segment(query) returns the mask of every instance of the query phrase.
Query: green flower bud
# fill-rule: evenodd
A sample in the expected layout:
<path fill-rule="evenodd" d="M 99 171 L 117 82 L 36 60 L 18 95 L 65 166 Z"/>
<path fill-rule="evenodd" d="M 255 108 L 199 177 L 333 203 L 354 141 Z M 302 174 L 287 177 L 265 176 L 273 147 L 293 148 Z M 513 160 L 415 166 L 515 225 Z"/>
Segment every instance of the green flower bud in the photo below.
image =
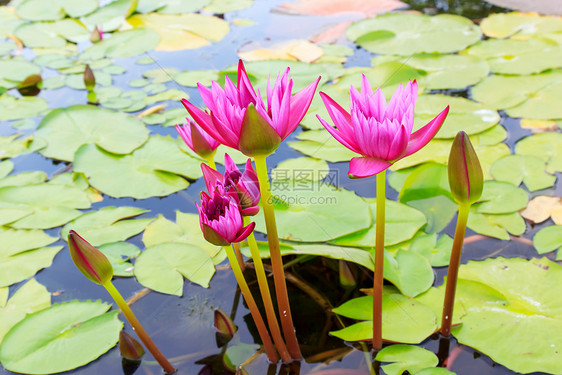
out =
<path fill-rule="evenodd" d="M 113 276 L 113 269 L 111 264 L 105 255 L 72 230 L 71 230 L 68 236 L 68 245 L 71 256 L 77 268 L 89 279 L 94 283 L 102 285 L 111 280 Z"/>
<path fill-rule="evenodd" d="M 84 82 L 86 89 L 90 92 L 94 90 L 96 82 L 94 74 L 89 65 L 86 65 L 84 73 Z"/>
<path fill-rule="evenodd" d="M 250 104 L 247 108 L 244 115 L 242 123 L 239 144 L 239 150 L 247 156 L 265 156 L 269 155 L 275 151 L 281 142 L 282 139 L 276 131 L 262 115 L 256 110 L 254 105 Z"/>
<path fill-rule="evenodd" d="M 140 360 L 143 355 L 144 355 L 145 351 L 142 345 L 135 339 L 130 335 L 124 331 L 121 331 L 119 335 L 119 346 L 120 352 L 122 357 L 131 360 Z"/>
<path fill-rule="evenodd" d="M 449 157 L 448 168 L 449 185 L 454 199 L 460 204 L 471 204 L 479 200 L 482 194 L 483 186 L 483 173 L 476 153 L 469 139 L 468 135 L 465 132 L 461 131 L 455 136 Z"/>
<path fill-rule="evenodd" d="M 230 338 L 232 338 L 238 329 L 232 320 L 226 313 L 219 309 L 215 309 L 214 314 L 214 325 L 218 332 Z"/>

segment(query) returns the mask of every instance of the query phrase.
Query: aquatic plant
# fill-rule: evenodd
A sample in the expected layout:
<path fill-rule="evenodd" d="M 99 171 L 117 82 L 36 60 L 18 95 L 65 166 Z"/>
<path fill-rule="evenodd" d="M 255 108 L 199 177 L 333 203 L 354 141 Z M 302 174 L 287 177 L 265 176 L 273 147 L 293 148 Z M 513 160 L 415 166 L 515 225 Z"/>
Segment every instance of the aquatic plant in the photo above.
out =
<path fill-rule="evenodd" d="M 216 150 L 220 143 L 206 133 L 199 125 L 188 119 L 188 123 L 181 125 L 176 125 L 176 129 L 179 134 L 187 146 L 208 162 L 209 167 L 215 169 L 214 157 Z"/>

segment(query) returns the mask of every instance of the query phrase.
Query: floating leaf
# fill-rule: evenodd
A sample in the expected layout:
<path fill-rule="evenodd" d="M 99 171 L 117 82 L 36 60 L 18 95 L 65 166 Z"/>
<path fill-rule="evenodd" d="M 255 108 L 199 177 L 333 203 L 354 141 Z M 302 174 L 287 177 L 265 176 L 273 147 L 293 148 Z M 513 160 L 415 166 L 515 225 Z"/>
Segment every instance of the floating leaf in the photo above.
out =
<path fill-rule="evenodd" d="M 30 75 L 40 74 L 41 70 L 37 65 L 27 61 L 19 59 L 8 59 L 6 60 L 0 60 L 0 86 L 8 89 L 16 87 Z M 0 98 L 4 98 L 5 95 L 1 95 Z M 6 116 L 2 116 L 1 118 Z"/>
<path fill-rule="evenodd" d="M 281 181 L 286 180 L 290 180 L 294 181 L 294 184 L 298 184 L 297 181 L 319 181 L 325 179 L 329 179 L 333 184 L 337 183 L 337 173 L 331 172 L 328 164 L 324 160 L 305 157 L 299 157 L 301 158 L 288 159 L 281 162 L 271 171 L 270 175 L 272 180 L 277 180 Z"/>
<path fill-rule="evenodd" d="M 144 213 L 148 211 L 143 209 L 132 207 L 118 207 L 106 206 L 97 211 L 91 211 L 81 216 L 64 226 L 61 231 L 61 236 L 65 241 L 70 230 L 75 230 L 91 244 L 95 247 L 106 243 L 123 241 L 143 231 L 148 224 L 154 219 L 138 219 L 124 220 Z"/>
<path fill-rule="evenodd" d="M 159 13 L 166 14 L 191 13 L 199 10 L 210 2 L 210 0 L 201 0 L 181 1 L 159 0 L 139 0 L 136 11 L 140 13 L 148 13 L 156 11 Z"/>
<path fill-rule="evenodd" d="M 199 83 L 205 86 L 211 86 L 212 81 L 218 81 L 218 71 L 214 70 L 191 70 L 180 72 L 174 75 L 174 81 L 183 86 L 192 87 L 197 87 L 198 82 Z"/>
<path fill-rule="evenodd" d="M 176 141 L 169 136 L 154 135 L 144 145 L 128 155 L 118 155 L 107 152 L 92 144 L 84 145 L 76 152 L 74 167 L 75 171 L 84 173 L 88 178 L 91 185 L 106 194 L 115 197 L 130 197 L 142 199 L 154 196 L 165 196 L 184 189 L 190 184 L 185 178 L 197 178 L 201 176 L 200 163 L 182 152 L 176 145 Z M 109 169 L 112 173 L 108 174 Z"/>
<path fill-rule="evenodd" d="M 417 252 L 400 249 L 394 258 L 389 252 L 385 252 L 384 265 L 384 278 L 391 282 L 405 295 L 409 297 L 414 297 L 430 288 L 434 281 L 434 274 L 428 259 Z"/>
<path fill-rule="evenodd" d="M 319 182 L 297 182 L 290 180 L 273 182 L 271 186 L 272 192 L 282 204 L 273 203 L 276 208 L 276 219 L 280 238 L 306 242 L 317 242 L 326 241 L 368 227 L 371 222 L 371 214 L 364 200 L 352 192 L 344 189 L 339 189 L 327 184 Z M 257 231 L 266 232 L 262 209 L 255 218 Z"/>
<path fill-rule="evenodd" d="M 544 170 L 546 167 L 545 161 L 533 156 L 527 155 L 508 155 L 494 162 L 491 168 L 490 172 L 494 178 L 500 181 L 505 181 L 511 183 L 517 187 L 523 182 L 530 192 L 540 190 L 553 186 L 556 179 L 556 177 L 546 173 Z"/>
<path fill-rule="evenodd" d="M 433 267 L 439 267 L 448 266 L 450 259 L 451 251 L 453 243 L 453 239 L 446 234 L 441 235 L 438 240 L 436 232 L 429 234 L 425 234 L 415 237 L 409 245 L 409 249 L 418 253 L 427 258 Z"/>
<path fill-rule="evenodd" d="M 482 283 L 504 295 L 505 301 L 499 300 L 494 303 L 487 303 L 476 298 L 465 304 L 467 314 L 462 319 L 462 325 L 453 328 L 452 332 L 459 342 L 474 348 L 488 355 L 495 361 L 516 372 L 527 373 L 536 372 L 559 373 L 562 366 L 562 358 L 559 349 L 562 345 L 562 337 L 551 334 L 562 329 L 561 314 L 562 310 L 557 288 L 562 282 L 562 266 L 543 258 L 530 260 L 497 258 L 479 262 L 472 261 L 460 267 L 459 278 Z"/>
<path fill-rule="evenodd" d="M 405 6 L 405 4 L 397 0 L 381 0 L 374 2 L 367 0 L 354 1 L 349 3 L 336 0 L 297 0 L 299 1 L 283 3 L 279 7 L 279 9 L 293 13 L 313 15 L 328 16 L 346 14 L 350 12 L 357 13 L 367 17 L 372 17 L 380 13 L 388 12 Z"/>
<path fill-rule="evenodd" d="M 539 73 L 549 69 L 553 69 L 562 67 L 562 47 L 552 41 L 541 39 L 515 40 L 507 39 L 489 39 L 480 42 L 467 50 L 468 55 L 478 56 L 486 59 L 490 65 L 490 70 L 495 73 L 506 74 L 530 74 Z"/>
<path fill-rule="evenodd" d="M 36 132 L 36 136 L 46 139 L 48 143 L 47 147 L 40 151 L 44 156 L 60 160 L 73 161 L 76 151 L 81 145 L 93 143 L 110 152 L 117 154 L 128 154 L 145 143 L 148 138 L 148 131 L 138 119 L 125 114 L 89 105 L 76 105 L 65 108 L 55 109 L 43 118 Z"/>
<path fill-rule="evenodd" d="M 177 15 L 152 13 L 148 14 L 137 14 L 127 19 L 128 23 L 137 30 L 151 29 L 158 33 L 161 39 L 156 48 L 157 50 L 170 51 L 199 48 L 222 40 L 229 31 L 229 26 L 227 22 L 219 18 L 215 17 L 192 13 Z"/>
<path fill-rule="evenodd" d="M 109 260 L 113 268 L 113 272 L 114 276 L 128 277 L 133 276 L 133 265 L 130 260 L 139 256 L 141 252 L 135 245 L 124 242 L 117 242 L 113 243 L 107 243 L 98 247 L 98 248 Z"/>
<path fill-rule="evenodd" d="M 215 271 L 213 263 L 207 252 L 199 246 L 182 243 L 163 243 L 146 248 L 137 259 L 135 263 L 134 273 L 138 281 L 143 285 L 158 292 L 182 296 L 183 292 L 184 277 L 191 281 L 204 287 L 208 287 L 211 278 Z"/>
<path fill-rule="evenodd" d="M 62 48 L 66 46 L 67 42 L 71 42 L 76 43 L 87 40 L 90 34 L 86 28 L 78 21 L 71 19 L 66 19 L 54 22 L 40 22 L 30 23 L 22 25 L 16 29 L 15 33 L 25 46 L 31 48 Z"/>
<path fill-rule="evenodd" d="M 238 52 L 239 57 L 245 61 L 279 60 L 290 60 L 301 61 L 309 63 L 316 61 L 324 54 L 323 49 L 307 40 L 298 39 L 279 42 L 269 46 L 260 48 L 258 43 L 252 44 L 248 46 L 244 46 L 243 50 Z"/>
<path fill-rule="evenodd" d="M 562 172 L 562 133 L 542 133 L 527 137 L 517 142 L 515 149 L 516 154 L 521 155 L 526 155 L 535 156 L 541 159 L 547 163 L 546 171 L 550 173 L 558 172 Z"/>
<path fill-rule="evenodd" d="M 481 36 L 481 31 L 473 22 L 466 18 L 454 15 L 444 14 L 431 17 L 427 15 L 412 13 L 389 13 L 354 23 L 347 30 L 347 37 L 371 52 L 383 54 L 409 55 L 424 52 L 431 53 L 435 52 L 444 53 L 459 51 L 479 40 Z"/>
<path fill-rule="evenodd" d="M 496 214 L 504 214 L 519 211 L 527 206 L 528 199 L 527 194 L 523 189 L 519 188 L 508 182 L 496 181 L 485 181 L 482 196 L 474 206 L 475 211 L 479 213 Z"/>
<path fill-rule="evenodd" d="M 214 13 L 223 14 L 228 12 L 232 12 L 250 7 L 253 3 L 253 0 L 211 0 L 210 4 L 203 9 L 209 13 Z"/>
<path fill-rule="evenodd" d="M 0 37 L 3 38 L 9 34 L 13 34 L 14 30 L 21 24 L 25 22 L 15 14 L 15 11 L 13 7 L 2 6 L 0 9 Z"/>
<path fill-rule="evenodd" d="M 533 239 L 533 243 L 538 253 L 542 254 L 550 252 L 554 250 L 562 248 L 562 225 L 554 225 L 543 228 L 537 232 Z"/>
<path fill-rule="evenodd" d="M 0 264 L 0 287 L 4 286 L 8 286 L 34 276 L 41 269 L 51 266 L 54 257 L 62 248 L 62 246 L 58 246 L 54 247 L 45 247 L 37 249 L 29 250 L 6 257 L 2 256 Z"/>
<path fill-rule="evenodd" d="M 76 209 L 85 209 L 90 208 L 91 203 L 86 192 L 78 188 L 64 185 L 48 184 L 40 184 L 21 186 L 15 186 L 0 188 L 0 217 L 2 217 L 5 210 L 9 211 L 15 209 L 23 210 L 26 214 L 21 219 L 9 225 L 15 228 L 34 228 L 43 229 L 55 227 L 62 225 L 75 218 L 82 213 Z"/>
<path fill-rule="evenodd" d="M 46 308 L 51 305 L 51 301 L 50 294 L 44 286 L 40 284 L 34 279 L 31 279 L 18 289 L 6 303 L 0 303 L 0 345 L 5 335 L 15 324 L 24 319 L 26 315 Z"/>
<path fill-rule="evenodd" d="M 132 6 L 135 0 L 115 0 L 98 9 L 94 12 L 82 18 L 81 20 L 88 29 L 93 30 L 96 26 L 105 33 L 104 38 L 108 32 L 116 30 L 122 25 Z M 113 33 L 112 37 L 119 34 L 120 33 Z"/>
<path fill-rule="evenodd" d="M 226 368 L 233 372 L 235 371 L 250 358 L 254 355 L 260 346 L 242 343 L 237 343 L 232 345 L 229 345 L 224 354 L 223 363 Z"/>
<path fill-rule="evenodd" d="M 49 245 L 58 240 L 58 238 L 52 237 L 40 230 L 27 230 L 5 229 L 0 229 L 0 241 L 3 245 L 0 249 L 0 256 L 7 257 L 33 249 Z"/>
<path fill-rule="evenodd" d="M 417 374 L 422 370 L 429 367 L 436 367 L 439 361 L 436 355 L 432 352 L 423 348 L 410 345 L 398 344 L 384 348 L 376 354 L 375 360 L 381 362 L 389 362 L 393 364 L 382 365 L 382 368 L 387 375 L 400 375 L 407 371 L 408 373 Z"/>
<path fill-rule="evenodd" d="M 72 0 L 24 0 L 17 2 L 16 11 L 19 16 L 24 19 L 34 21 L 52 21 L 64 18 L 67 14 L 71 17 L 79 17 L 92 12 L 98 8 L 98 2 L 95 0 L 85 0 L 77 2 Z"/>
<path fill-rule="evenodd" d="M 23 320 L 13 327 L 5 337 L 0 350 L 0 359 L 4 368 L 11 371 L 29 374 L 48 374 L 70 370 L 88 363 L 94 360 L 117 344 L 119 332 L 124 325 L 117 318 L 118 310 L 103 314 L 111 306 L 100 301 L 94 302 L 82 302 L 74 301 L 54 305 L 47 309 L 29 315 Z"/>
<path fill-rule="evenodd" d="M 398 294 L 383 295 L 382 304 L 382 336 L 384 340 L 407 343 L 419 343 L 434 332 L 436 328 L 436 322 L 435 315 L 430 308 L 411 298 Z M 373 296 L 365 296 L 350 300 L 333 310 L 334 313 L 354 319 L 367 320 L 352 325 L 341 330 L 329 332 L 333 335 L 347 341 L 354 341 L 371 339 L 373 334 L 372 318 L 373 312 Z"/>
<path fill-rule="evenodd" d="M 343 146 L 324 129 L 313 130 L 300 133 L 297 137 L 300 141 L 288 142 L 288 145 L 292 148 L 302 153 L 311 157 L 323 159 L 335 163 L 335 162 L 348 161 L 359 155 Z"/>
<path fill-rule="evenodd" d="M 157 46 L 160 40 L 159 36 L 155 31 L 144 28 L 128 30 L 112 34 L 111 38 L 105 38 L 101 41 L 87 48 L 80 56 L 81 60 L 94 59 L 100 59 L 104 57 L 122 58 L 135 56 L 150 50 Z"/>
<path fill-rule="evenodd" d="M 523 218 L 516 212 L 508 214 L 483 214 L 479 213 L 474 210 L 471 210 L 468 220 L 467 226 L 474 231 L 481 234 L 505 240 L 509 240 L 510 238 L 509 234 L 518 236 L 524 233 L 526 228 Z"/>
<path fill-rule="evenodd" d="M 480 26 L 485 35 L 494 38 L 504 38 L 512 36 L 516 36 L 524 38 L 530 35 L 557 32 L 562 31 L 562 22 L 559 17 L 542 16 L 537 13 L 530 13 L 513 12 L 509 13 L 503 13 L 493 14 L 488 17 L 483 19 Z"/>
<path fill-rule="evenodd" d="M 562 224 L 562 200 L 560 197 L 540 196 L 535 196 L 529 203 L 525 209 L 520 213 L 524 218 L 534 223 L 541 223 L 547 220 L 551 217 L 556 224 Z"/>
<path fill-rule="evenodd" d="M 36 151 L 41 148 L 45 146 L 45 142 L 43 140 L 39 140 L 33 143 L 33 136 L 23 137 L 19 137 L 19 133 L 14 135 L 4 137 L 0 136 L 0 159 L 9 158 L 17 156 L 21 154 L 25 154 Z"/>
<path fill-rule="evenodd" d="M 401 203 L 389 200 L 386 200 L 385 207 L 386 214 L 385 223 L 385 246 L 393 245 L 407 240 L 413 237 L 416 232 L 426 223 L 426 218 L 420 211 Z M 356 226 L 356 231 L 330 241 L 334 244 L 348 246 L 354 246 L 373 247 L 375 242 L 376 205 L 372 198 L 367 201 L 371 211 L 371 222 L 370 227 L 357 231 L 360 227 Z M 343 208 L 335 221 L 338 225 L 342 225 L 340 215 L 343 214 Z M 359 211 L 345 209 L 355 216 Z M 306 229 L 310 230 L 310 226 Z"/>

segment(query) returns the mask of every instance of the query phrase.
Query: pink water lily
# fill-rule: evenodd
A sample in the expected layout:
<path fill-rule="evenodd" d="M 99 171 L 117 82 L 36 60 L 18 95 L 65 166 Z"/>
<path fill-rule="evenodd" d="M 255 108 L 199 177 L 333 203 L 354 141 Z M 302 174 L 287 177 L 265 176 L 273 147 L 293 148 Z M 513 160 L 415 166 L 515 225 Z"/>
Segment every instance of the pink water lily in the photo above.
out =
<path fill-rule="evenodd" d="M 227 246 L 232 243 L 239 242 L 247 238 L 253 230 L 255 226 L 254 222 L 244 227 L 236 194 L 235 192 L 229 192 L 219 185 L 212 191 L 210 197 L 206 192 L 201 192 L 201 206 L 197 205 L 199 216 L 201 229 L 206 240 L 211 243 L 218 246 Z"/>
<path fill-rule="evenodd" d="M 252 216 L 258 213 L 259 209 L 258 204 L 261 196 L 259 186 L 258 177 L 251 163 L 250 159 L 247 160 L 243 174 L 229 155 L 225 153 L 225 170 L 224 175 L 209 167 L 205 164 L 201 165 L 206 186 L 209 192 L 214 191 L 219 184 L 227 190 L 232 190 L 236 192 L 241 210 L 242 216 Z"/>
<path fill-rule="evenodd" d="M 405 87 L 401 84 L 394 93 L 388 105 L 380 87 L 374 92 L 367 78 L 363 74 L 360 93 L 352 86 L 350 91 L 351 99 L 350 114 L 325 93 L 320 93 L 322 99 L 332 120 L 336 126 L 336 130 L 318 115 L 318 119 L 334 138 L 346 147 L 362 156 L 353 158 L 350 163 L 349 173 L 350 177 L 367 177 L 377 174 L 386 169 L 395 162 L 418 151 L 428 143 L 440 129 L 448 113 L 449 105 L 424 127 L 412 133 L 414 121 L 414 111 L 418 90 L 417 81 L 409 81 Z"/>
<path fill-rule="evenodd" d="M 220 143 L 204 131 L 200 126 L 188 119 L 187 118 L 188 123 L 181 125 L 176 125 L 176 129 L 179 134 L 188 147 L 200 156 L 206 158 L 213 154 Z"/>
<path fill-rule="evenodd" d="M 204 111 L 198 108 L 183 98 L 182 103 L 195 121 L 210 135 L 217 141 L 232 148 L 237 149 L 249 156 L 260 155 L 267 155 L 275 151 L 281 141 L 285 139 L 299 124 L 309 107 L 320 78 L 315 81 L 299 92 L 292 96 L 293 81 L 289 77 L 289 67 L 282 75 L 278 75 L 272 87 L 269 79 L 267 86 L 267 107 L 261 96 L 259 90 L 255 91 L 249 79 L 243 64 L 240 59 L 236 87 L 227 75 L 224 88 L 214 81 L 210 89 L 198 83 L 199 93 L 210 112 Z"/>

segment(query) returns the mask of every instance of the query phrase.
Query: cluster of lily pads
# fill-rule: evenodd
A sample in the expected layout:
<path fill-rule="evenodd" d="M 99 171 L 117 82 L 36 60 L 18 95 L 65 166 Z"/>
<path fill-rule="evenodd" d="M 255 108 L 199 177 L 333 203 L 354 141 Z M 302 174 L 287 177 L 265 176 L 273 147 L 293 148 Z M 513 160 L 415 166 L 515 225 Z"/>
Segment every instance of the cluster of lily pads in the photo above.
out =
<path fill-rule="evenodd" d="M 154 134 L 153 125 L 172 126 L 185 121 L 186 112 L 176 101 L 186 96 L 184 90 L 168 87 L 171 80 L 187 88 L 224 81 L 224 74 L 235 75 L 235 64 L 220 70 L 183 71 L 158 65 L 148 52 L 181 50 L 219 43 L 231 29 L 253 26 L 246 20 L 227 21 L 212 15 L 247 8 L 253 2 L 208 0 L 181 2 L 117 0 L 100 7 L 97 1 L 21 0 L 0 8 L 0 120 L 6 125 L 0 137 L 0 294 L 0 361 L 7 370 L 28 373 L 50 373 L 68 370 L 92 361 L 116 344 L 122 324 L 108 303 L 75 300 L 51 305 L 51 293 L 32 276 L 50 265 L 63 246 L 54 243 L 74 230 L 103 252 L 112 264 L 115 276 L 134 277 L 141 285 L 158 292 L 182 297 L 184 278 L 205 288 L 226 256 L 223 248 L 206 243 L 200 232 L 199 220 L 188 198 L 176 213 L 175 221 L 138 207 L 96 207 L 103 199 L 129 197 L 142 200 L 182 192 L 201 175 L 200 159 L 176 136 Z M 319 89 L 348 109 L 350 84 L 359 87 L 362 73 L 389 98 L 398 85 L 416 78 L 421 93 L 416 104 L 414 131 L 449 104 L 449 116 L 434 140 L 420 151 L 391 165 L 388 182 L 399 193 L 397 201 L 387 200 L 384 262 L 383 339 L 417 345 L 438 329 L 445 286 L 434 287 L 434 268 L 448 265 L 452 240 L 445 232 L 458 210 L 448 186 L 446 164 L 453 138 L 461 129 L 470 136 L 486 177 L 482 197 L 471 208 L 467 227 L 478 234 L 502 240 L 523 235 L 531 223 L 549 222 L 537 232 L 532 241 L 541 259 L 490 259 L 461 265 L 453 334 L 461 343 L 478 349 L 513 371 L 560 373 L 562 340 L 554 334 L 562 323 L 556 295 L 562 272 L 555 260 L 562 259 L 562 223 L 562 204 L 555 194 L 556 173 L 562 172 L 562 136 L 559 130 L 562 113 L 562 19 L 518 13 L 492 15 L 477 25 L 465 18 L 449 15 L 432 16 L 397 12 L 355 22 L 345 31 L 349 41 L 375 54 L 369 67 L 347 67 L 342 65 L 353 52 L 350 44 L 319 45 L 319 57 L 311 62 L 298 61 L 297 53 L 288 60 L 249 61 L 245 65 L 253 85 L 265 94 L 267 79 L 290 66 L 296 92 L 321 75 Z M 307 156 L 280 162 L 272 172 L 272 193 L 284 199 L 274 200 L 282 255 L 316 255 L 351 262 L 373 270 L 376 214 L 375 201 L 326 182 L 331 163 L 346 162 L 357 156 L 330 136 L 315 117 L 330 118 L 317 94 L 301 124 L 306 129 L 288 140 L 291 148 Z M 376 355 L 381 362 L 398 362 L 384 367 L 385 373 L 428 373 L 437 364 L 435 356 L 420 347 L 394 344 Z M 333 310 L 336 314 L 360 321 L 332 334 L 350 342 L 372 338 L 372 296 L 350 300 Z M 61 162 L 56 174 L 18 169 L 19 160 L 39 160 L 38 155 Z M 137 67 L 150 67 L 139 76 L 129 80 L 127 88 L 112 86 L 127 70 L 118 59 L 138 56 Z M 83 77 L 86 64 L 93 70 L 98 106 L 87 105 Z M 41 75 L 41 96 L 20 96 L 16 90 L 31 75 Z M 64 357 L 63 348 L 80 346 L 87 341 L 90 349 Z M 143 249 L 123 241 L 142 232 Z M 256 231 L 266 233 L 265 219 L 256 215 Z M 330 204 L 313 204 L 315 197 L 325 197 Z M 220 146 L 215 160 L 222 164 L 224 149 Z M 245 155 L 231 153 L 236 162 L 245 162 Z M 268 257 L 265 245 L 259 242 L 262 257 Z M 18 337 L 37 337 L 34 345 Z M 89 38 L 96 27 L 102 39 Z M 250 257 L 249 248 L 242 245 L 243 254 Z"/>

